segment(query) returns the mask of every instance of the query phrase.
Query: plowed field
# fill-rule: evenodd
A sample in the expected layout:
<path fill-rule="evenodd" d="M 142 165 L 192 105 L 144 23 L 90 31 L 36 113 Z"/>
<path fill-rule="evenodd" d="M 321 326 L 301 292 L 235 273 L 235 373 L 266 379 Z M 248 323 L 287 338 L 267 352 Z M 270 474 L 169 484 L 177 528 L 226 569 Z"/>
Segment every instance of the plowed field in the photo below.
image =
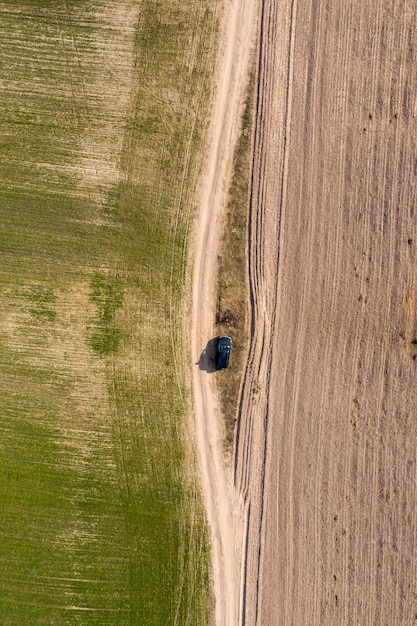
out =
<path fill-rule="evenodd" d="M 237 442 L 236 483 L 248 506 L 248 534 L 243 594 L 242 622 L 247 625 L 412 624 L 417 619 L 416 535 L 417 407 L 416 230 L 416 177 L 417 9 L 412 1 L 264 1 L 250 231 L 250 267 L 253 331 Z"/>

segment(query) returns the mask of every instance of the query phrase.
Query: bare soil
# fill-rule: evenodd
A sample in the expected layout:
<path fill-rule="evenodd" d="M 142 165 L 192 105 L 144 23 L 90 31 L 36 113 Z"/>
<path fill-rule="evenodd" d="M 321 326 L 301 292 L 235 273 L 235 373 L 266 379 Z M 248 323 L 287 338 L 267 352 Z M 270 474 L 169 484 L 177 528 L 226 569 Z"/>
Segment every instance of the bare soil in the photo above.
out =
<path fill-rule="evenodd" d="M 249 263 L 252 309 L 252 336 L 237 438 L 235 481 L 238 492 L 244 497 L 247 519 L 241 614 L 244 625 L 411 624 L 417 619 L 417 578 L 415 557 L 417 550 L 417 441 L 415 424 L 417 403 L 416 294 L 417 279 L 416 180 L 417 8 L 410 0 L 331 2 L 320 0 L 264 0 L 262 11 L 260 71 L 250 224 Z"/>
<path fill-rule="evenodd" d="M 237 2 L 226 5 L 206 169 L 201 187 L 199 220 L 196 227 L 192 317 L 192 349 L 197 363 L 193 371 L 197 439 L 209 518 L 212 530 L 216 624 L 274 625 L 337 624 L 412 624 L 417 619 L 416 532 L 417 441 L 415 423 L 417 401 L 416 234 L 415 149 L 416 125 L 416 6 L 409 1 L 308 2 L 265 0 L 262 5 L 258 103 L 254 155 L 249 251 L 252 315 L 252 334 L 237 435 L 233 491 L 221 451 L 222 430 L 213 375 L 198 367 L 200 354 L 213 334 L 215 314 L 214 277 L 222 214 L 239 117 L 245 62 L 239 47 Z M 241 32 L 252 36 L 251 19 Z M 236 504 L 241 496 L 244 510 Z"/>
<path fill-rule="evenodd" d="M 234 150 L 239 136 L 249 74 L 249 61 L 254 49 L 258 7 L 254 0 L 226 0 L 220 20 L 219 49 L 215 72 L 214 90 L 205 159 L 198 196 L 198 212 L 192 245 L 193 279 L 190 308 L 191 344 L 193 363 L 192 380 L 195 410 L 195 435 L 199 456 L 201 477 L 212 538 L 213 570 L 213 585 L 215 600 L 215 624 L 235 626 L 238 620 L 238 612 L 243 523 L 237 495 L 233 487 L 233 473 L 223 456 L 224 428 L 217 395 L 216 377 L 225 373 L 213 371 L 208 353 L 216 331 L 216 313 L 217 261 L 227 203 L 228 188 L 232 172 Z"/>

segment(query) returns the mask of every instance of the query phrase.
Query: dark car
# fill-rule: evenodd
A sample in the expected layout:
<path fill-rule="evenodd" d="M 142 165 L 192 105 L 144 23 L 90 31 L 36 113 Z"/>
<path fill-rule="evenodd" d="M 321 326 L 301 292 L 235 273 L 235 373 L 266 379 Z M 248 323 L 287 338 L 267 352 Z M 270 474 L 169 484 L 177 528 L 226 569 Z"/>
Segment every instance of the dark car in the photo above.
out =
<path fill-rule="evenodd" d="M 224 370 L 229 366 L 229 362 L 232 343 L 232 339 L 227 336 L 219 336 L 217 340 L 216 349 L 215 361 L 215 365 L 217 370 Z"/>

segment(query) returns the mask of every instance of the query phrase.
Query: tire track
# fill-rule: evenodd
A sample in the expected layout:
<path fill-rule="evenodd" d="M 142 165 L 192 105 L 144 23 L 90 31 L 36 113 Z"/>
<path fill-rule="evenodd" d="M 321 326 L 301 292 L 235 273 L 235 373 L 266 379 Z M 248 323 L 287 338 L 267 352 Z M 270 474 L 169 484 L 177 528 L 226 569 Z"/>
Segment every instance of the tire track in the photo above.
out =
<path fill-rule="evenodd" d="M 252 45 L 258 18 L 258 8 L 254 0 L 229 0 L 225 4 L 221 21 L 220 43 L 215 74 L 215 85 L 209 130 L 208 147 L 202 174 L 198 200 L 199 204 L 193 243 L 193 273 L 191 315 L 191 349 L 194 363 L 198 359 L 208 340 L 214 336 L 218 243 L 221 237 L 223 215 L 226 207 L 228 186 L 231 176 L 235 146 L 239 133 L 249 73 L 249 64 Z M 192 373 L 192 382 L 194 395 L 196 440 L 200 461 L 200 469 L 212 539 L 213 561 L 213 582 L 215 601 L 215 620 L 218 625 L 235 626 L 238 620 L 238 604 L 241 587 L 239 573 L 243 537 L 241 514 L 223 458 L 223 431 L 214 379 L 207 372 L 194 366 Z"/>
<path fill-rule="evenodd" d="M 262 560 L 263 530 L 263 498 L 267 455 L 268 405 L 265 400 L 268 396 L 271 382 L 271 357 L 277 313 L 278 274 L 280 250 L 280 208 L 275 215 L 266 211 L 270 198 L 277 192 L 280 206 L 284 203 L 286 167 L 286 150 L 291 90 L 290 78 L 292 62 L 291 50 L 293 22 L 296 2 L 292 1 L 285 5 L 285 10 L 281 15 L 275 2 L 265 1 L 262 5 L 255 136 L 254 141 L 254 161 L 249 222 L 249 269 L 252 337 L 239 414 L 246 417 L 238 423 L 235 465 L 235 483 L 252 514 L 247 516 L 247 532 L 253 544 L 247 549 L 243 575 L 243 587 L 245 591 L 241 600 L 241 624 L 257 623 L 260 618 L 258 598 L 262 582 L 259 568 Z M 275 180 L 268 176 L 271 168 L 266 161 L 265 138 L 275 131 L 267 114 L 271 110 L 275 76 L 271 68 L 275 69 L 274 48 L 280 19 L 284 14 L 287 24 L 284 57 L 286 61 L 286 95 L 283 107 L 279 114 L 285 129 L 277 158 L 279 173 Z M 269 259 L 264 253 L 264 243 L 270 233 L 275 233 L 275 239 L 268 247 Z M 256 415 L 262 415 L 262 427 L 255 428 Z M 254 402 L 254 390 L 261 387 L 260 399 Z M 253 494 L 256 499 L 256 509 L 253 515 L 251 505 Z M 252 489 L 249 494 L 249 483 Z"/>

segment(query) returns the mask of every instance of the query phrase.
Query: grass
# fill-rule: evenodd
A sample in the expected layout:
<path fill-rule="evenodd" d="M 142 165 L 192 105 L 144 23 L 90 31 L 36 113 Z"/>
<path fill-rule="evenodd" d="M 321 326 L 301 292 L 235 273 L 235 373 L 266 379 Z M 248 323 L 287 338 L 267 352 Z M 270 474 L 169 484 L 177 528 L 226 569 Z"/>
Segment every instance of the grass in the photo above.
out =
<path fill-rule="evenodd" d="M 0 104 L 2 187 L 0 191 L 0 517 L 2 538 L 0 618 L 1 624 L 112 624 L 207 624 L 211 614 L 209 541 L 187 429 L 188 400 L 181 323 L 189 227 L 193 216 L 193 194 L 198 176 L 216 32 L 216 1 L 144 0 L 139 7 L 134 1 L 61 2 L 8 0 L 0 8 L 0 51 L 4 60 Z"/>
<path fill-rule="evenodd" d="M 234 159 L 233 178 L 230 187 L 225 229 L 219 259 L 217 312 L 216 319 L 218 333 L 231 335 L 233 339 L 233 353 L 227 377 L 218 378 L 222 408 L 225 421 L 225 449 L 230 451 L 233 445 L 240 388 L 244 370 L 248 340 L 248 312 L 247 239 L 247 224 L 251 185 L 250 179 L 253 143 L 255 92 L 256 83 L 254 71 L 249 81 L 247 99 L 242 121 L 242 132 L 236 148 Z"/>

